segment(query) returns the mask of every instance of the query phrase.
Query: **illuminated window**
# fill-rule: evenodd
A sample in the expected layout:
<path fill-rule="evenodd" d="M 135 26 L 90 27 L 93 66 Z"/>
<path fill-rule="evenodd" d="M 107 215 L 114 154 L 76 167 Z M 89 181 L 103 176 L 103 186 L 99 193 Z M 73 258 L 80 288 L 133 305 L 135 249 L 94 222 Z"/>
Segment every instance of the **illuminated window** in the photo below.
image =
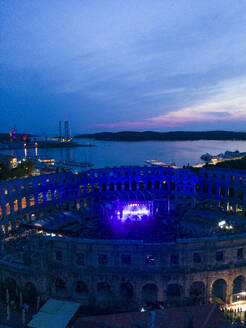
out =
<path fill-rule="evenodd" d="M 43 203 L 44 199 L 43 198 L 43 193 L 39 193 L 38 196 L 38 202 L 39 204 Z"/>
<path fill-rule="evenodd" d="M 83 194 L 84 192 L 84 185 L 80 185 L 79 188 L 80 193 Z"/>
<path fill-rule="evenodd" d="M 76 264 L 80 266 L 86 265 L 85 264 L 85 258 L 83 253 L 77 253 L 76 256 Z"/>
<path fill-rule="evenodd" d="M 109 264 L 108 263 L 108 256 L 105 254 L 100 254 L 98 257 L 98 264 L 103 265 Z"/>
<path fill-rule="evenodd" d="M 243 177 L 239 177 L 239 181 L 242 182 L 243 181 Z"/>
<path fill-rule="evenodd" d="M 8 189 L 5 189 L 4 192 L 5 195 L 9 194 L 8 193 Z"/>
<path fill-rule="evenodd" d="M 121 263 L 124 265 L 130 265 L 131 263 L 131 255 L 126 254 L 122 254 L 124 255 L 121 255 Z"/>
<path fill-rule="evenodd" d="M 231 181 L 235 181 L 235 176 L 231 176 Z"/>
<path fill-rule="evenodd" d="M 41 184 L 41 181 L 38 181 L 38 186 L 42 185 Z"/>
<path fill-rule="evenodd" d="M 6 230 L 4 225 L 2 225 L 1 227 L 2 229 L 2 231 L 5 235 Z"/>
<path fill-rule="evenodd" d="M 15 212 L 18 211 L 18 200 L 14 200 L 13 205 L 14 203 L 14 210 Z"/>
<path fill-rule="evenodd" d="M 4 218 L 3 217 L 3 208 L 4 207 L 0 206 L 0 219 Z"/>
<path fill-rule="evenodd" d="M 48 179 L 46 179 L 46 184 L 49 184 L 50 182 L 50 180 Z"/>
<path fill-rule="evenodd" d="M 31 195 L 30 198 L 30 206 L 34 206 L 35 204 L 35 199 L 33 195 Z"/>
<path fill-rule="evenodd" d="M 149 255 L 145 255 L 144 263 L 147 265 L 153 265 L 155 262 L 155 257 L 152 255 L 147 254 Z"/>
<path fill-rule="evenodd" d="M 162 190 L 167 190 L 168 188 L 167 182 L 165 181 L 163 181 L 162 184 Z"/>
<path fill-rule="evenodd" d="M 10 203 L 6 203 L 5 207 L 6 205 L 6 215 L 10 215 L 11 212 Z"/>
<path fill-rule="evenodd" d="M 12 223 L 13 222 L 9 221 L 8 226 L 8 232 L 11 232 L 12 230 Z"/>
<path fill-rule="evenodd" d="M 16 221 L 16 228 L 19 228 L 21 223 L 21 222 L 20 218 L 17 218 Z"/>

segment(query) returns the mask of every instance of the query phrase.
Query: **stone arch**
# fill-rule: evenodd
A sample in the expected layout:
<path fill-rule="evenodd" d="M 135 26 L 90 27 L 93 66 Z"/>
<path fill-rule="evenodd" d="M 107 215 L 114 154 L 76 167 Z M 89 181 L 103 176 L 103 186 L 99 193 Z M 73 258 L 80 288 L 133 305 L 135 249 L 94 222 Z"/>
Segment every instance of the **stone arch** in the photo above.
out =
<path fill-rule="evenodd" d="M 142 301 L 144 304 L 155 303 L 158 301 L 158 290 L 157 286 L 153 283 L 146 283 L 142 288 Z"/>
<path fill-rule="evenodd" d="M 37 300 L 37 292 L 35 284 L 31 282 L 27 282 L 23 290 L 23 300 L 26 304 L 35 305 Z"/>
<path fill-rule="evenodd" d="M 214 298 L 218 298 L 225 302 L 226 300 L 227 284 L 225 280 L 223 279 L 218 279 L 214 281 L 212 285 L 212 297 Z"/>
<path fill-rule="evenodd" d="M 139 184 L 139 190 L 143 191 L 145 186 L 144 185 L 144 181 L 140 181 Z"/>
<path fill-rule="evenodd" d="M 63 279 L 59 277 L 57 277 L 55 281 L 55 289 L 57 294 L 64 294 L 66 290 L 66 281 Z"/>
<path fill-rule="evenodd" d="M 129 181 L 125 181 L 124 186 L 124 190 L 129 191 L 130 187 Z"/>
<path fill-rule="evenodd" d="M 103 307 L 101 308 L 107 307 L 112 304 L 112 294 L 110 285 L 106 282 L 101 282 L 97 284 L 97 298 L 99 302 L 100 307 Z"/>
<path fill-rule="evenodd" d="M 134 191 L 138 190 L 137 189 L 137 184 L 135 180 L 133 182 L 132 180 L 131 187 L 133 188 L 130 188 Z"/>
<path fill-rule="evenodd" d="M 200 281 L 196 281 L 191 284 L 189 293 L 191 297 L 198 298 L 204 298 L 205 296 L 205 286 L 204 282 Z"/>
<path fill-rule="evenodd" d="M 114 183 L 112 182 L 110 182 L 109 187 L 109 191 L 114 191 L 115 189 Z"/>
<path fill-rule="evenodd" d="M 132 284 L 129 281 L 121 283 L 120 288 L 120 294 L 125 301 L 128 301 L 132 299 L 134 294 L 134 290 Z"/>
<path fill-rule="evenodd" d="M 103 182 L 101 186 L 101 188 L 102 192 L 106 192 L 107 190 L 107 183 L 105 182 Z"/>
<path fill-rule="evenodd" d="M 12 297 L 16 296 L 16 292 L 18 288 L 16 281 L 11 277 L 7 277 L 4 284 L 5 290 L 8 290 L 10 298 L 11 297 Z"/>
<path fill-rule="evenodd" d="M 233 294 L 237 294 L 242 292 L 246 292 L 246 281 L 244 276 L 240 275 L 236 277 L 233 281 Z"/>
<path fill-rule="evenodd" d="M 121 182 L 117 182 L 117 191 L 121 191 L 122 189 L 122 183 Z"/>
<path fill-rule="evenodd" d="M 182 290 L 181 286 L 177 283 L 172 283 L 167 286 L 167 303 L 171 304 L 175 303 L 180 303 L 181 300 Z"/>
<path fill-rule="evenodd" d="M 152 190 L 152 182 L 151 181 L 147 181 L 147 190 Z"/>
<path fill-rule="evenodd" d="M 160 188 L 160 182 L 159 181 L 155 181 L 154 184 L 154 188 L 155 190 L 159 190 Z"/>

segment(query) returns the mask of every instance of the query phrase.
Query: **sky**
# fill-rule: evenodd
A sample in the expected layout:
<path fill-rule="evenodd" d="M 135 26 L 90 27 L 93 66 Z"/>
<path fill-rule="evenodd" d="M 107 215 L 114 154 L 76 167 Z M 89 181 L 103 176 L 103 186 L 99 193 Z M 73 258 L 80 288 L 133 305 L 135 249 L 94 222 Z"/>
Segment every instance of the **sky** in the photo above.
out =
<path fill-rule="evenodd" d="M 197 0 L 68 0 L 0 0 L 0 132 L 7 132 L 9 127 L 17 126 L 17 132 L 25 132 L 49 135 L 58 133 L 58 120 L 69 120 L 73 133 L 89 133 L 101 131 L 144 130 L 166 131 L 209 130 L 226 130 L 245 131 L 246 124 L 246 0 L 215 0 L 211 1 Z"/>

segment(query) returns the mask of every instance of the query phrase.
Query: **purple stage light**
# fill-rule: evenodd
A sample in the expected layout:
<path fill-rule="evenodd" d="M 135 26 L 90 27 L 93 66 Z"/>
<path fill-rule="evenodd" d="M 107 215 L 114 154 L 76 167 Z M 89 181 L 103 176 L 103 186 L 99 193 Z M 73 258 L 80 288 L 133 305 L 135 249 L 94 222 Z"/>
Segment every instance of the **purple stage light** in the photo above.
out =
<path fill-rule="evenodd" d="M 126 202 L 118 203 L 117 206 L 114 217 L 116 216 L 117 219 L 123 222 L 127 220 L 134 221 L 140 221 L 144 218 L 142 217 L 150 216 L 152 212 L 152 202 L 148 201 L 145 201 L 141 202 Z"/>

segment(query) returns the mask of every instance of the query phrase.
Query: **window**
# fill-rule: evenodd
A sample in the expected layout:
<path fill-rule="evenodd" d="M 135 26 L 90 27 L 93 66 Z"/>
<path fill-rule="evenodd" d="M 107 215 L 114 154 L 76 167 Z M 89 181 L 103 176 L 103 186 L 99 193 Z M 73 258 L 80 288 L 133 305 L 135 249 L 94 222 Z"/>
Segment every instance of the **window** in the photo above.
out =
<path fill-rule="evenodd" d="M 91 184 L 87 184 L 87 193 L 90 193 L 92 190 Z"/>
<path fill-rule="evenodd" d="M 12 191 L 15 192 L 16 192 L 17 189 L 16 186 L 13 186 Z"/>
<path fill-rule="evenodd" d="M 214 172 L 213 177 L 214 178 L 216 178 L 216 174 Z"/>
<path fill-rule="evenodd" d="M 46 179 L 46 184 L 49 184 L 50 182 L 50 180 L 48 179 Z"/>
<path fill-rule="evenodd" d="M 24 190 L 25 188 L 25 186 L 23 185 L 21 185 L 21 189 Z"/>
<path fill-rule="evenodd" d="M 34 206 L 35 204 L 35 199 L 33 195 L 31 195 L 30 198 L 30 206 Z"/>
<path fill-rule="evenodd" d="M 98 264 L 103 265 L 109 264 L 108 263 L 108 256 L 105 254 L 100 254 L 98 257 Z"/>
<path fill-rule="evenodd" d="M 13 204 L 14 206 L 14 210 L 15 212 L 18 211 L 18 200 L 14 200 Z"/>
<path fill-rule="evenodd" d="M 38 186 L 41 186 L 41 181 L 39 179 L 38 184 Z"/>
<path fill-rule="evenodd" d="M 63 257 L 62 251 L 60 250 L 58 251 L 56 251 L 55 256 L 56 261 L 62 261 Z"/>
<path fill-rule="evenodd" d="M 173 265 L 178 265 L 179 263 L 179 254 L 177 253 L 173 253 L 172 255 L 171 253 L 170 260 L 170 264 Z"/>
<path fill-rule="evenodd" d="M 201 263 L 201 254 L 199 253 L 195 253 L 197 252 L 193 253 L 193 263 Z"/>
<path fill-rule="evenodd" d="M 131 263 L 131 255 L 123 254 L 121 257 L 121 263 L 124 265 L 130 265 Z"/>
<path fill-rule="evenodd" d="M 9 194 L 8 193 L 8 189 L 5 189 L 4 192 L 5 195 Z"/>
<path fill-rule="evenodd" d="M 4 218 L 3 217 L 3 208 L 4 207 L 0 206 L 0 219 Z"/>
<path fill-rule="evenodd" d="M 231 176 L 231 181 L 235 181 L 235 176 Z"/>
<path fill-rule="evenodd" d="M 32 182 L 29 182 L 29 188 L 32 188 L 33 185 Z"/>
<path fill-rule="evenodd" d="M 243 177 L 239 177 L 239 181 L 242 182 L 243 181 Z"/>
<path fill-rule="evenodd" d="M 216 261 L 219 262 L 224 260 L 224 255 L 223 251 L 217 251 L 216 254 Z"/>
<path fill-rule="evenodd" d="M 6 203 L 5 207 L 6 205 L 6 215 L 10 215 L 11 212 L 10 203 Z"/>
<path fill-rule="evenodd" d="M 80 266 L 86 265 L 85 264 L 85 258 L 83 253 L 77 253 L 76 256 L 76 264 Z"/>
<path fill-rule="evenodd" d="M 38 203 L 41 204 L 42 204 L 44 200 L 43 197 L 43 193 L 39 193 L 38 196 Z"/>
<path fill-rule="evenodd" d="M 239 248 L 241 249 L 237 249 L 237 259 L 239 260 L 243 259 L 243 248 Z"/>
<path fill-rule="evenodd" d="M 52 201 L 52 191 L 50 190 L 49 189 L 46 195 L 47 202 L 48 201 Z"/>
<path fill-rule="evenodd" d="M 145 262 L 144 260 L 145 264 L 149 265 L 153 265 L 155 262 L 155 257 L 152 255 L 145 255 Z"/>

